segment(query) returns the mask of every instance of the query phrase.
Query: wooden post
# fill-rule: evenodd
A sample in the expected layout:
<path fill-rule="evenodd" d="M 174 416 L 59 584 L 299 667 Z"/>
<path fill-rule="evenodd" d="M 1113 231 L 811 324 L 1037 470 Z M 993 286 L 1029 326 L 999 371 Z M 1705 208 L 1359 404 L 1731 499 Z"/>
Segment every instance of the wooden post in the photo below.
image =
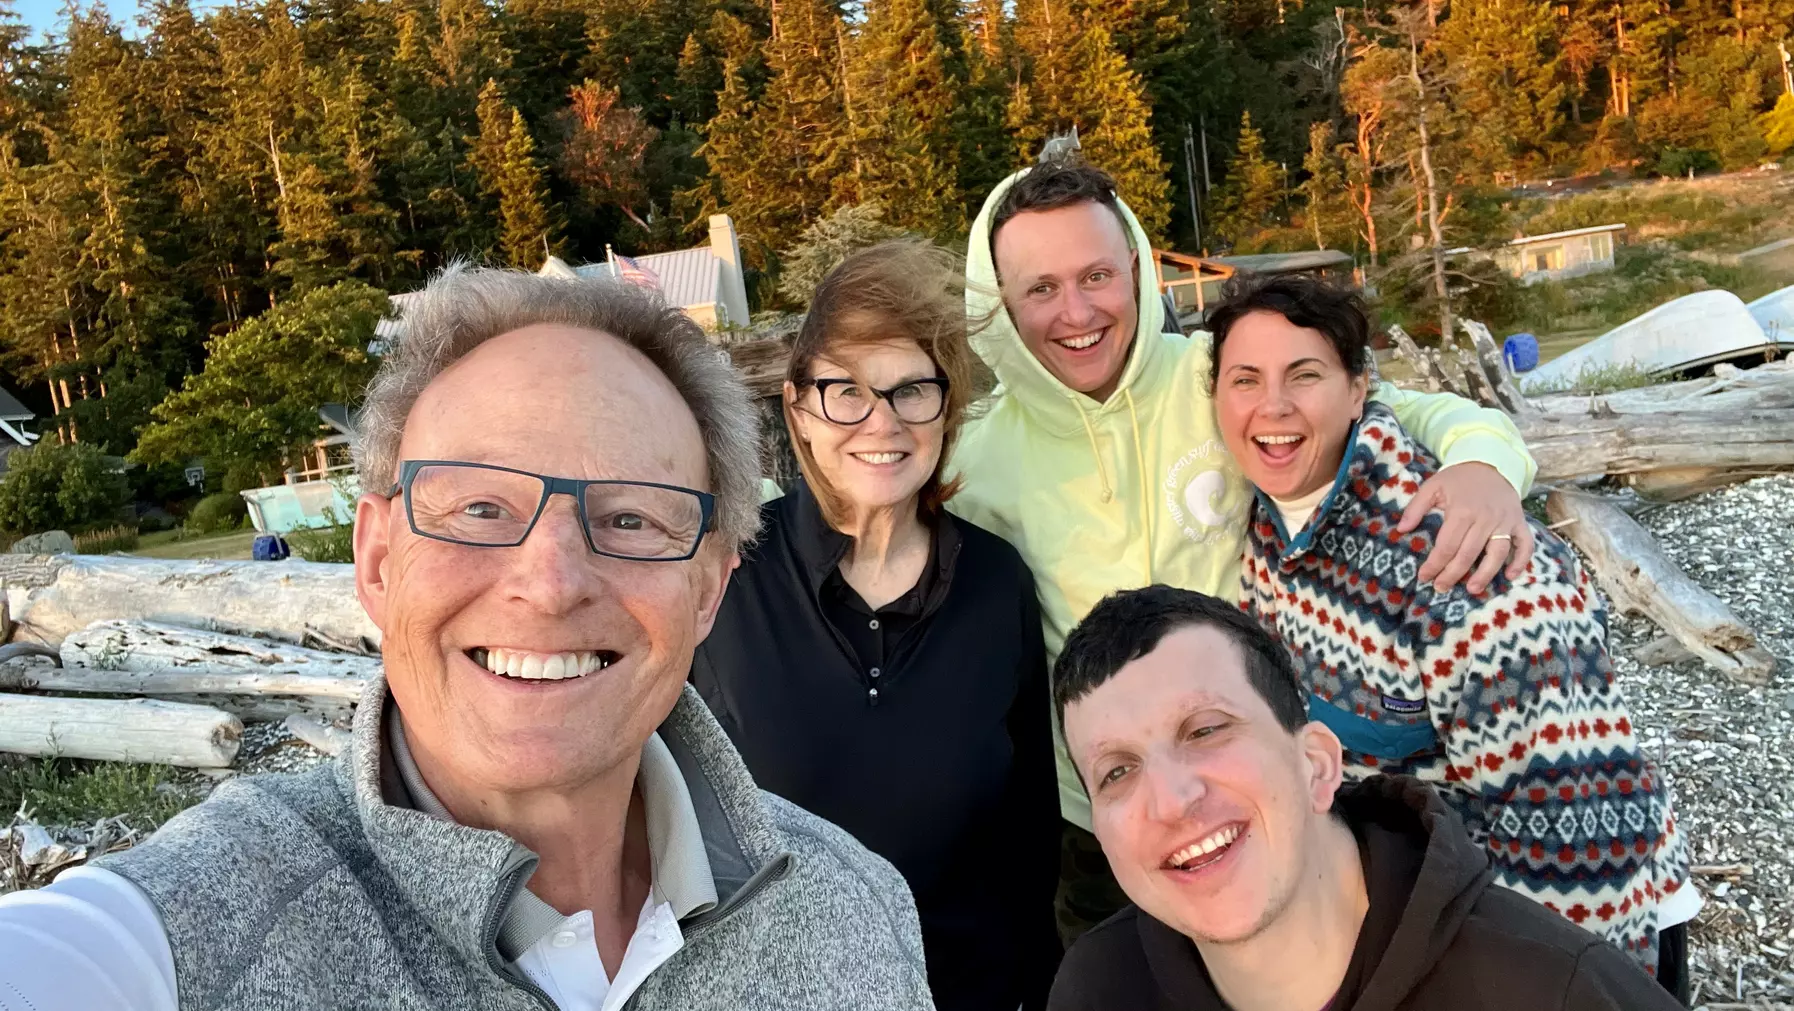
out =
<path fill-rule="evenodd" d="M 1458 326 L 1470 340 L 1483 377 L 1488 381 L 1499 405 L 1514 417 L 1522 417 L 1538 412 L 1521 391 L 1515 378 L 1509 370 L 1505 356 L 1486 327 L 1480 322 L 1459 318 Z"/>

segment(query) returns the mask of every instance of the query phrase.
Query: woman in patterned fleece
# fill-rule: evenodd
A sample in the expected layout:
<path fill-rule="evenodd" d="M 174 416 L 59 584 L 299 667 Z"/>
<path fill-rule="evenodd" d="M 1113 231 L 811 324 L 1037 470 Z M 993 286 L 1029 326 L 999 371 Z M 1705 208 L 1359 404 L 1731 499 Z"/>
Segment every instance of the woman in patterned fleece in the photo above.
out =
<path fill-rule="evenodd" d="M 1410 535 L 1396 533 L 1397 520 L 1438 460 L 1405 432 L 1388 409 L 1367 398 L 1370 323 L 1361 298 L 1308 277 L 1282 277 L 1240 283 L 1208 317 L 1217 418 L 1228 447 L 1258 489 L 1243 565 L 1243 607 L 1282 639 L 1307 683 L 1311 716 L 1329 726 L 1345 745 L 1348 779 L 1388 772 L 1430 781 L 1490 853 L 1498 881 L 1614 942 L 1644 963 L 1686 1000 L 1685 924 L 1700 907 L 1661 773 L 1642 755 L 1606 651 L 1603 606 L 1567 545 L 1536 523 L 1537 550 L 1525 573 L 1512 581 L 1503 574 L 1481 595 L 1419 584 L 1416 573 L 1440 526 L 1436 512 Z"/>

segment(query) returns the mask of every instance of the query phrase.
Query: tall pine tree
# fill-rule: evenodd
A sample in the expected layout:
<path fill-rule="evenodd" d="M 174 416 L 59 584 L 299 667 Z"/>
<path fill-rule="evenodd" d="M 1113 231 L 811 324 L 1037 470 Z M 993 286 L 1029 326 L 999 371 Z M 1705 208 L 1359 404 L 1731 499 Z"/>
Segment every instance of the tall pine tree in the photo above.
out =
<path fill-rule="evenodd" d="M 1266 154 L 1264 136 L 1254 127 L 1249 112 L 1243 115 L 1235 153 L 1228 166 L 1226 179 L 1214 201 L 1215 226 L 1218 233 L 1238 245 L 1272 223 L 1272 218 L 1284 195 L 1279 168 Z"/>
<path fill-rule="evenodd" d="M 509 264 L 534 270 L 539 268 L 547 257 L 558 245 L 555 227 L 549 209 L 541 171 L 535 160 L 535 143 L 520 111 L 512 110 L 509 132 L 498 177 L 500 227 L 499 244 L 504 260 Z"/>
<path fill-rule="evenodd" d="M 965 70 L 953 116 L 953 132 L 958 142 L 959 185 L 964 197 L 967 217 L 974 216 L 995 186 L 1022 163 L 1006 128 L 1005 115 L 1010 95 L 1010 70 L 1017 58 L 1013 35 L 1002 0 L 979 0 L 962 5 L 959 34 L 963 42 Z"/>
<path fill-rule="evenodd" d="M 1014 33 L 1019 73 L 1008 110 L 1008 124 L 1027 158 L 1045 138 L 1077 129 L 1086 158 L 1115 177 L 1119 191 L 1152 237 L 1162 236 L 1170 215 L 1165 164 L 1151 135 L 1151 112 L 1139 77 L 1130 70 L 1102 24 L 1083 25 L 1065 0 L 1018 0 Z"/>
<path fill-rule="evenodd" d="M 874 0 L 852 48 L 843 90 L 855 160 L 852 173 L 839 176 L 841 192 L 852 193 L 847 203 L 879 203 L 890 225 L 946 239 L 965 232 L 964 202 L 958 188 L 957 143 L 952 131 L 957 88 L 948 76 L 946 47 L 942 44 L 937 21 L 923 0 Z"/>

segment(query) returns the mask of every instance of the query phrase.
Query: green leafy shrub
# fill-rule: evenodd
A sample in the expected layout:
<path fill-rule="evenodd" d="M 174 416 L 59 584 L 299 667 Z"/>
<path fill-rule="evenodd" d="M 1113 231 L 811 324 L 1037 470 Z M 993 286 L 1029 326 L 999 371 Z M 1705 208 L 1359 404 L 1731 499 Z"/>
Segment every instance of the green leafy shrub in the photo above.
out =
<path fill-rule="evenodd" d="M 1673 178 L 1712 172 L 1721 167 L 1718 159 L 1710 151 L 1669 146 L 1663 149 L 1652 171 L 1659 175 Z"/>
<path fill-rule="evenodd" d="M 193 508 L 186 522 L 187 532 L 194 534 L 209 534 L 230 532 L 241 528 L 247 515 L 247 503 L 239 493 L 221 492 L 203 497 Z"/>
<path fill-rule="evenodd" d="M 831 271 L 856 250 L 908 234 L 903 230 L 884 222 L 884 209 L 876 200 L 864 204 L 844 206 L 835 211 L 830 217 L 818 220 L 806 228 L 796 245 L 782 253 L 782 268 L 777 291 L 793 304 L 807 305 L 815 289 Z"/>
<path fill-rule="evenodd" d="M 35 532 L 53 529 L 74 529 L 117 520 L 129 496 L 129 488 L 117 465 L 93 445 L 41 443 L 33 448 L 16 450 L 10 457 L 4 479 L 0 479 L 0 528 L 18 532 Z"/>
<path fill-rule="evenodd" d="M 1794 93 L 1784 93 L 1770 112 L 1761 117 L 1760 122 L 1769 153 L 1778 154 L 1794 150 Z"/>
<path fill-rule="evenodd" d="M 387 294 L 358 281 L 345 281 L 281 300 L 278 305 L 207 341 L 204 370 L 187 376 L 181 388 L 150 411 L 151 423 L 143 429 L 132 459 L 141 464 L 182 465 L 193 457 L 203 457 L 209 471 L 227 474 L 227 486 L 254 487 L 262 477 L 278 474 L 284 459 L 317 438 L 319 406 L 329 403 L 355 404 L 377 366 L 364 349 L 377 323 L 391 310 Z"/>
<path fill-rule="evenodd" d="M 286 536 L 293 551 L 305 560 L 314 562 L 353 563 L 353 524 L 334 524 L 329 526 L 294 530 Z"/>
<path fill-rule="evenodd" d="M 74 536 L 75 550 L 80 554 L 104 554 L 116 551 L 130 551 L 135 549 L 139 542 L 139 531 L 136 526 L 120 525 L 95 530 Z"/>
<path fill-rule="evenodd" d="M 130 827 L 149 832 L 199 798 L 163 785 L 173 770 L 165 766 L 46 758 L 0 764 L 0 808 L 10 813 L 24 806 L 38 822 L 48 825 L 86 825 L 105 817 L 124 816 Z"/>

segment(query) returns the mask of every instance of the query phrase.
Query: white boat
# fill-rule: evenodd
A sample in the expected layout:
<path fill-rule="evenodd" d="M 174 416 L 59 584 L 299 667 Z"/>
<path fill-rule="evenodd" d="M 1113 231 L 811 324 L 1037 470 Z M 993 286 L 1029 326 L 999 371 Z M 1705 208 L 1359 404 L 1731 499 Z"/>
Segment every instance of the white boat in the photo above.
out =
<path fill-rule="evenodd" d="M 1747 308 L 1769 339 L 1781 346 L 1784 351 L 1794 350 L 1794 286 L 1789 286 L 1764 296 L 1750 303 Z"/>
<path fill-rule="evenodd" d="M 1539 367 L 1525 376 L 1526 390 L 1573 388 L 1581 379 L 1606 369 L 1634 367 L 1655 375 L 1664 375 L 1773 350 L 1794 351 L 1794 335 L 1785 324 L 1778 339 L 1767 334 L 1755 315 L 1734 293 L 1713 289 L 1672 300 Z M 1792 289 L 1785 289 L 1755 304 L 1782 296 L 1786 301 L 1764 311 L 1794 314 L 1794 298 L 1786 298 Z"/>

